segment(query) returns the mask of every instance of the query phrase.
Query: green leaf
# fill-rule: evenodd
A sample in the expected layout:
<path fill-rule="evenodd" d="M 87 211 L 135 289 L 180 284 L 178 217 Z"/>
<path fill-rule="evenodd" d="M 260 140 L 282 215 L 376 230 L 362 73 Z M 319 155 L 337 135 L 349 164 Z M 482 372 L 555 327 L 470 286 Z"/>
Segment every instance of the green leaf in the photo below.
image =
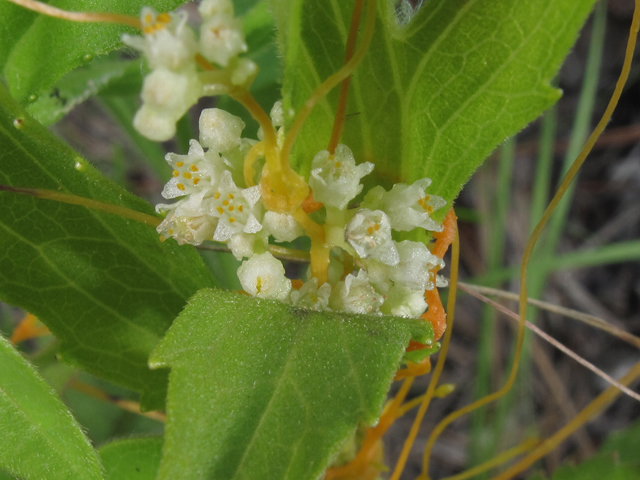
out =
<path fill-rule="evenodd" d="M 0 4 L 0 18 L 4 19 L 0 32 L 0 66 L 4 65 L 3 71 L 12 95 L 23 103 L 32 95 L 36 96 L 50 87 L 65 74 L 99 55 L 103 55 L 121 46 L 120 37 L 123 33 L 136 33 L 134 29 L 120 25 L 101 23 L 78 23 L 27 12 L 2 0 Z M 137 17 L 142 6 L 152 6 L 160 11 L 173 9 L 184 2 L 179 0 L 55 0 L 48 2 L 64 10 L 129 14 Z"/>
<path fill-rule="evenodd" d="M 609 454 L 616 457 L 621 462 L 628 462 L 640 466 L 640 458 L 638 454 L 640 451 L 640 422 L 637 421 L 625 429 L 612 432 L 605 442 L 601 449 L 601 454 Z"/>
<path fill-rule="evenodd" d="M 0 415 L 0 469 L 27 480 L 34 479 L 67 480 L 101 479 L 102 475 L 98 457 L 76 421 L 58 397 L 34 369 L 4 338 L 0 336 Z"/>
<path fill-rule="evenodd" d="M 427 176 L 434 180 L 430 191 L 452 202 L 472 173 L 498 144 L 524 127 L 558 99 L 560 92 L 549 85 L 592 7 L 595 0 L 543 0 L 528 2 L 513 0 L 432 0 L 425 3 L 407 26 L 399 26 L 389 0 L 379 0 L 375 34 L 370 48 L 358 70 L 353 74 L 342 142 L 353 150 L 357 160 L 375 162 L 375 171 L 364 179 L 369 185 L 380 184 L 388 188 L 396 182 L 410 182 Z M 279 40 L 285 63 L 283 90 L 285 113 L 291 107 L 297 112 L 318 85 L 342 66 L 353 2 L 333 0 L 270 0 L 279 30 Z M 339 93 L 335 90 L 315 108 L 294 147 L 294 162 L 301 173 L 308 175 L 314 154 L 327 147 Z M 436 213 L 441 217 L 447 212 L 445 207 Z"/>
<path fill-rule="evenodd" d="M 63 358 L 98 376 L 143 393 L 143 403 L 156 408 L 163 404 L 167 373 L 148 370 L 147 357 L 191 295 L 204 286 L 214 286 L 214 281 L 194 249 L 177 246 L 173 241 L 161 242 L 153 227 L 112 214 L 9 192 L 0 192 L 0 299 L 28 310 L 42 320 L 61 341 Z M 154 216 L 153 207 L 112 183 L 20 109 L 4 89 L 0 89 L 0 184 L 53 190 L 118 205 Z M 14 126 L 14 119 L 22 119 L 21 129 Z"/>
<path fill-rule="evenodd" d="M 100 448 L 99 452 L 105 472 L 105 480 L 155 480 L 162 453 L 163 437 L 148 437 L 146 438 L 134 438 L 114 441 Z"/>
<path fill-rule="evenodd" d="M 342 443 L 361 421 L 371 425 L 381 412 L 388 388 L 410 338 L 430 344 L 433 334 L 430 325 L 418 320 L 309 311 L 276 302 L 251 298 L 208 288 L 194 296 L 151 356 L 150 363 L 154 368 L 171 366 L 165 444 L 158 479 L 284 479 L 301 480 L 318 478 L 338 451 Z"/>
<path fill-rule="evenodd" d="M 550 480 L 600 480 L 604 479 L 609 480 L 640 480 L 640 470 L 631 466 L 622 464 L 612 457 L 595 457 L 579 464 L 576 466 L 563 466 L 557 469 L 552 476 Z"/>
<path fill-rule="evenodd" d="M 136 60 L 124 61 L 117 57 L 102 57 L 95 60 L 85 67 L 81 67 L 63 76 L 50 91 L 42 95 L 33 103 L 28 106 L 29 113 L 45 126 L 51 125 L 59 120 L 76 106 L 105 89 L 117 81 L 122 81 L 127 77 L 138 77 L 138 88 L 142 83 L 142 77 L 140 67 L 140 61 Z"/>

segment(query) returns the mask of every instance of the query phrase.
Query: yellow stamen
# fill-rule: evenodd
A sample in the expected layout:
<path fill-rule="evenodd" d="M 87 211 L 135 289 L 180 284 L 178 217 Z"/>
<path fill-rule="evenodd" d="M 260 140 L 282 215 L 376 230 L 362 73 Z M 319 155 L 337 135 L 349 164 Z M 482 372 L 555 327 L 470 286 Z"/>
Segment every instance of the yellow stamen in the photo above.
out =
<path fill-rule="evenodd" d="M 222 207 L 218 207 L 215 209 L 219 212 L 218 213 L 222 215 L 224 212 L 224 211 Z"/>
<path fill-rule="evenodd" d="M 145 14 L 144 20 L 145 24 L 149 24 L 151 23 L 153 19 L 151 14 L 147 14 L 146 16 Z"/>
<path fill-rule="evenodd" d="M 229 220 L 230 223 L 232 223 L 236 221 L 237 220 L 233 217 L 230 217 Z"/>
<path fill-rule="evenodd" d="M 179 172 L 177 170 L 173 170 L 173 177 L 177 177 L 179 176 Z"/>
<path fill-rule="evenodd" d="M 215 193 L 213 198 L 216 200 L 220 197 L 220 193 L 218 192 Z"/>
<path fill-rule="evenodd" d="M 179 183 L 175 186 L 180 190 L 183 191 L 185 190 L 185 186 L 183 184 Z"/>
<path fill-rule="evenodd" d="M 200 179 L 201 178 L 194 178 L 193 180 L 193 184 L 196 185 L 199 183 Z"/>
<path fill-rule="evenodd" d="M 241 212 L 243 212 L 243 205 L 239 205 L 238 207 L 238 211 Z"/>
<path fill-rule="evenodd" d="M 228 193 L 228 198 L 230 199 L 234 199 L 234 195 L 230 193 Z"/>
<path fill-rule="evenodd" d="M 159 15 L 158 14 L 157 21 L 159 22 L 166 23 L 170 23 L 171 19 L 170 15 L 167 13 L 163 13 Z"/>
<path fill-rule="evenodd" d="M 223 206 L 227 206 L 229 205 L 229 201 L 228 200 L 224 200 L 222 203 Z"/>
<path fill-rule="evenodd" d="M 192 178 L 192 174 L 189 172 L 184 172 L 183 175 L 183 177 L 187 179 L 191 179 Z"/>
<path fill-rule="evenodd" d="M 190 166 L 190 170 L 193 172 L 196 172 L 200 170 L 196 167 L 197 166 L 193 164 Z"/>
<path fill-rule="evenodd" d="M 380 225 L 376 223 L 374 226 L 375 231 L 379 231 L 381 227 Z"/>
<path fill-rule="evenodd" d="M 184 162 L 182 161 L 180 161 L 176 163 L 176 167 L 180 167 L 184 166 Z"/>
<path fill-rule="evenodd" d="M 370 227 L 367 228 L 367 233 L 371 235 L 372 234 L 374 233 L 374 228 L 370 226 Z"/>
<path fill-rule="evenodd" d="M 231 204 L 228 208 L 228 209 L 230 212 L 234 210 L 234 206 L 232 205 Z"/>

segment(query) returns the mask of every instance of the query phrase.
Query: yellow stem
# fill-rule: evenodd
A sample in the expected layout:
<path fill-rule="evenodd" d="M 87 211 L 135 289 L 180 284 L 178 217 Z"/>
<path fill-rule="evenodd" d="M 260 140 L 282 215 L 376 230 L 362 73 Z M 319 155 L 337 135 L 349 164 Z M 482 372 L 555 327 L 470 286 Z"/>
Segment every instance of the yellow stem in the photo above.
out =
<path fill-rule="evenodd" d="M 77 22 L 95 22 L 116 23 L 121 24 L 139 29 L 142 27 L 140 20 L 136 17 L 122 14 L 100 13 L 78 12 L 72 12 L 64 10 L 33 0 L 7 0 L 24 8 L 52 17 Z"/>
<path fill-rule="evenodd" d="M 339 70 L 324 81 L 313 93 L 306 102 L 298 114 L 284 141 L 280 154 L 281 163 L 289 165 L 289 158 L 293 144 L 303 125 L 313 109 L 321 99 L 323 99 L 331 90 L 351 74 L 358 66 L 367 52 L 374 34 L 376 18 L 376 0 L 367 0 L 367 15 L 364 34 L 361 44 L 350 60 Z"/>
<path fill-rule="evenodd" d="M 447 326 L 436 366 L 432 375 L 427 391 L 413 423 L 408 437 L 406 439 L 390 480 L 398 480 L 405 466 L 407 459 L 416 437 L 423 418 L 433 397 L 444 366 L 451 338 L 454 319 L 460 248 L 456 224 L 456 233 L 452 246 L 452 252 L 450 282 L 450 286 L 447 307 Z M 428 468 L 423 465 L 423 473 Z"/>
<path fill-rule="evenodd" d="M 541 443 L 539 439 L 532 438 L 526 440 L 522 443 L 506 451 L 501 453 L 492 459 L 488 461 L 454 476 L 447 477 L 442 480 L 466 480 L 480 474 L 485 472 L 506 462 L 517 456 L 530 451 Z"/>
<path fill-rule="evenodd" d="M 155 228 L 160 224 L 162 220 L 156 217 L 123 207 L 112 204 L 74 195 L 43 189 L 38 189 L 18 188 L 4 185 L 0 185 L 0 191 L 7 191 L 15 193 L 29 195 L 38 198 L 51 200 L 59 202 L 81 206 L 91 209 L 109 213 L 134 220 L 151 226 Z"/>
<path fill-rule="evenodd" d="M 339 97 L 331 136 L 327 150 L 333 155 L 338 144 L 344 127 L 349 88 L 351 76 L 350 75 L 343 79 L 340 88 Z M 345 50 L 345 58 L 344 63 L 347 64 L 351 59 L 355 51 L 357 38 L 362 14 L 364 0 L 355 0 L 348 37 Z"/>
<path fill-rule="evenodd" d="M 246 156 L 244 160 L 243 169 L 244 180 L 247 188 L 251 187 L 256 185 L 255 178 L 256 172 L 254 166 L 255 161 L 260 157 L 264 155 L 264 142 L 258 142 L 250 149 Z"/>
<path fill-rule="evenodd" d="M 587 422 L 598 415 L 599 413 L 621 394 L 617 387 L 611 386 L 596 398 L 575 417 L 567 424 L 552 436 L 542 442 L 541 445 L 524 458 L 514 465 L 492 479 L 493 480 L 507 480 L 530 467 L 532 464 L 552 451 L 564 440 Z M 631 368 L 627 374 L 620 379 L 620 383 L 627 386 L 640 376 L 640 361 Z"/>

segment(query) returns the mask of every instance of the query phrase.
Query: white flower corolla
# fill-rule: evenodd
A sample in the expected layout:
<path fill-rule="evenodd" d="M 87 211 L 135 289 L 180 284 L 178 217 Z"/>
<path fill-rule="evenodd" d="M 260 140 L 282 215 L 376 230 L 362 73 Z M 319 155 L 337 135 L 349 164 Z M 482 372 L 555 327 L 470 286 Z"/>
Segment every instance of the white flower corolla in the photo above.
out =
<path fill-rule="evenodd" d="M 352 199 L 360 193 L 363 187 L 360 183 L 361 178 L 370 173 L 374 167 L 373 163 L 367 162 L 356 166 L 354 157 L 350 149 L 344 145 L 338 145 L 334 155 L 330 155 L 328 151 L 321 151 L 313 158 L 311 175 L 308 182 L 313 192 L 314 199 L 328 206 L 343 210 Z"/>
<path fill-rule="evenodd" d="M 237 60 L 231 74 L 231 83 L 236 86 L 240 86 L 249 87 L 257 75 L 259 68 L 257 64 L 248 58 L 242 58 Z"/>
<path fill-rule="evenodd" d="M 291 214 L 279 213 L 271 211 L 266 211 L 261 222 L 263 226 L 274 238 L 276 242 L 290 242 L 303 235 L 304 234 L 304 230 Z"/>
<path fill-rule="evenodd" d="M 429 217 L 434 211 L 446 205 L 446 201 L 442 197 L 426 194 L 425 190 L 431 183 L 431 179 L 425 178 L 415 182 L 411 185 L 403 184 L 395 184 L 390 192 L 385 192 L 384 188 L 380 186 L 375 187 L 367 193 L 362 203 L 363 207 L 383 210 L 388 216 L 393 229 L 399 231 L 410 231 L 417 227 L 432 231 L 442 231 L 442 225 Z"/>
<path fill-rule="evenodd" d="M 285 135 L 285 128 L 284 130 L 285 122 L 284 113 L 282 101 L 278 99 L 274 104 L 270 112 L 270 117 L 272 121 L 273 126 L 277 129 L 277 141 L 278 147 L 281 147 L 284 141 Z M 262 127 L 260 127 L 257 132 L 257 136 L 260 141 L 264 141 L 264 133 Z"/>
<path fill-rule="evenodd" d="M 166 217 L 157 228 L 162 237 L 172 237 L 181 245 L 188 244 L 195 245 L 199 245 L 204 241 L 212 239 L 217 225 L 217 219 L 204 213 L 200 205 L 201 199 L 194 197 L 182 200 L 171 205 L 163 204 L 156 205 L 156 209 L 159 213 L 168 212 Z"/>
<path fill-rule="evenodd" d="M 449 283 L 447 279 L 441 275 L 437 275 L 436 278 L 436 287 L 439 288 L 445 288 L 449 286 Z"/>
<path fill-rule="evenodd" d="M 200 14 L 203 19 L 208 19 L 216 15 L 227 15 L 234 16 L 234 9 L 233 4 L 231 0 L 204 0 L 199 4 L 198 10 Z"/>
<path fill-rule="evenodd" d="M 418 318 L 426 310 L 427 306 L 424 297 L 424 291 L 414 290 L 398 285 L 391 287 L 386 296 L 385 302 L 380 309 L 382 313 L 389 315 L 411 318 Z"/>
<path fill-rule="evenodd" d="M 229 64 L 231 59 L 235 58 L 240 53 L 247 52 L 247 47 L 242 30 L 242 22 L 229 14 L 221 13 L 217 13 L 211 17 L 205 18 L 200 28 L 200 40 L 199 51 L 206 59 L 219 65 L 225 67 Z"/>
<path fill-rule="evenodd" d="M 312 278 L 308 281 L 298 290 L 291 290 L 291 302 L 294 306 L 319 311 L 324 311 L 328 310 L 329 297 L 331 292 L 331 287 L 329 283 L 325 283 L 318 289 L 318 281 L 316 278 Z"/>
<path fill-rule="evenodd" d="M 171 167 L 173 167 L 172 177 L 163 189 L 162 196 L 167 199 L 171 199 L 185 195 L 192 194 L 208 189 L 216 188 L 218 183 L 225 168 L 225 164 L 219 155 L 214 152 L 205 152 L 200 144 L 195 140 L 191 140 L 188 155 L 180 155 L 172 153 L 168 153 L 165 158 Z"/>
<path fill-rule="evenodd" d="M 141 20 L 144 37 L 127 35 L 123 35 L 122 39 L 124 43 L 142 52 L 145 56 L 151 69 L 155 69 L 163 67 L 175 71 L 181 70 L 194 64 L 197 51 L 197 43 L 194 32 L 187 24 L 187 12 L 165 13 L 157 14 L 154 9 L 146 7 L 141 10 Z"/>
<path fill-rule="evenodd" d="M 391 227 L 386 214 L 380 210 L 361 209 L 354 216 L 346 226 L 345 235 L 346 240 L 353 248 L 359 257 L 363 259 L 372 258 L 388 265 L 397 265 L 399 261 L 399 256 L 394 242 L 391 235 Z"/>
<path fill-rule="evenodd" d="M 227 242 L 227 246 L 236 259 L 240 260 L 251 257 L 257 250 L 264 251 L 268 249 L 268 237 L 263 229 L 257 233 L 237 233 L 232 235 Z"/>
<path fill-rule="evenodd" d="M 400 260 L 396 266 L 389 268 L 389 277 L 397 285 L 401 285 L 414 290 L 422 292 L 435 288 L 433 275 L 431 271 L 435 268 L 440 268 L 444 265 L 443 261 L 431 253 L 423 243 L 405 240 L 396 244 Z"/>
<path fill-rule="evenodd" d="M 212 196 L 207 199 L 207 209 L 209 214 L 219 219 L 213 239 L 224 243 L 237 233 L 257 233 L 263 228 L 258 220 L 260 192 L 258 185 L 247 189 L 241 189 L 236 186 L 229 171 L 225 170 L 222 174 L 219 185 Z"/>
<path fill-rule="evenodd" d="M 144 80 L 142 94 L 143 105 L 134 118 L 134 127 L 146 137 L 156 141 L 166 141 L 175 135 L 176 128 L 175 124 L 198 99 L 202 90 L 202 86 L 194 69 L 181 72 L 175 72 L 164 67 L 160 67 L 149 74 Z"/>
<path fill-rule="evenodd" d="M 231 150 L 240 146 L 242 130 L 245 128 L 245 124 L 240 117 L 238 117 L 218 108 L 210 108 L 202 111 L 199 119 L 200 143 L 205 147 L 218 152 L 225 152 Z"/>
<path fill-rule="evenodd" d="M 285 271 L 282 263 L 266 251 L 265 253 L 254 255 L 243 263 L 238 269 L 237 274 L 244 291 L 253 296 L 261 298 L 285 301 L 288 299 L 291 288 L 291 281 L 285 277 Z"/>
<path fill-rule="evenodd" d="M 356 276 L 349 274 L 333 288 L 329 300 L 329 306 L 332 310 L 364 314 L 379 314 L 379 307 L 383 304 L 384 298 L 373 287 L 370 283 L 367 274 L 364 270 L 360 270 Z"/>

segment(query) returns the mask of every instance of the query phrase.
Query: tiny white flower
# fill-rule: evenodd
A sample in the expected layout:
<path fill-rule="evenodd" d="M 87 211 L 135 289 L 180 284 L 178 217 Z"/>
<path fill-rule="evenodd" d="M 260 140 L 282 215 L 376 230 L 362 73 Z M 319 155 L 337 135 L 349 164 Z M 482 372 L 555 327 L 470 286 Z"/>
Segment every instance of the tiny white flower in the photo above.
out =
<path fill-rule="evenodd" d="M 251 257 L 255 252 L 257 243 L 261 246 L 263 250 L 268 248 L 268 239 L 262 231 L 252 234 L 241 232 L 232 235 L 227 242 L 227 245 L 236 259 L 240 260 Z"/>
<path fill-rule="evenodd" d="M 442 231 L 442 225 L 429 217 L 436 210 L 445 206 L 446 202 L 442 197 L 426 194 L 425 190 L 431 183 L 431 179 L 425 178 L 415 182 L 411 185 L 401 184 L 394 185 L 391 191 L 387 192 L 380 186 L 375 187 L 367 193 L 362 203 L 363 207 L 383 210 L 388 216 L 393 229 L 399 231 L 410 231 L 417 227 L 432 231 Z"/>
<path fill-rule="evenodd" d="M 194 63 L 194 59 L 197 52 L 197 44 L 193 30 L 187 24 L 187 12 L 167 13 L 157 14 L 154 9 L 146 7 L 141 10 L 141 20 L 144 37 L 123 35 L 122 39 L 124 43 L 140 51 L 145 55 L 151 69 L 155 69 L 163 67 L 175 71 L 180 70 Z"/>
<path fill-rule="evenodd" d="M 245 128 L 245 124 L 240 117 L 238 117 L 218 108 L 210 108 L 202 111 L 199 119 L 200 141 L 202 145 L 216 152 L 225 152 L 231 150 L 240 146 L 242 130 Z"/>
<path fill-rule="evenodd" d="M 222 173 L 225 169 L 225 164 L 218 154 L 214 152 L 204 152 L 200 144 L 195 140 L 191 140 L 188 155 L 180 155 L 173 153 L 168 153 L 165 158 L 168 163 L 173 167 L 172 178 L 165 186 L 162 195 L 165 199 L 170 199 L 199 192 L 205 189 L 209 189 L 216 188 L 221 177 Z"/>
<path fill-rule="evenodd" d="M 357 165 L 350 149 L 344 145 L 338 145 L 334 155 L 330 155 L 328 151 L 321 151 L 313 158 L 311 175 L 308 183 L 313 191 L 314 199 L 328 206 L 344 209 L 352 199 L 360 193 L 363 187 L 360 183 L 361 178 L 370 173 L 374 167 L 373 163 L 367 162 Z"/>
<path fill-rule="evenodd" d="M 399 264 L 389 270 L 390 278 L 395 284 L 404 286 L 408 288 L 422 292 L 433 289 L 435 285 L 433 276 L 431 272 L 435 267 L 440 268 L 444 265 L 443 261 L 431 253 L 423 243 L 406 240 L 397 244 L 397 248 L 400 259 Z"/>
<path fill-rule="evenodd" d="M 282 101 L 278 99 L 274 104 L 270 112 L 270 116 L 274 127 L 284 127 L 285 123 L 283 107 Z"/>
<path fill-rule="evenodd" d="M 171 205 L 159 204 L 155 209 L 159 212 L 169 212 L 165 218 L 157 228 L 157 231 L 164 237 L 172 237 L 181 245 L 185 244 L 198 245 L 207 240 L 211 240 L 217 225 L 217 219 L 206 214 L 189 200 L 183 200 Z"/>
<path fill-rule="evenodd" d="M 439 288 L 445 288 L 449 286 L 449 282 L 448 281 L 445 277 L 441 275 L 437 275 L 436 278 L 436 287 Z"/>
<path fill-rule="evenodd" d="M 258 64 L 247 58 L 242 58 L 237 60 L 235 67 L 233 69 L 231 76 L 231 84 L 238 86 L 243 86 L 248 87 L 253 81 L 258 72 Z"/>
<path fill-rule="evenodd" d="M 407 288 L 402 286 L 397 285 L 391 287 L 387 295 L 384 303 L 380 309 L 382 313 L 397 316 L 409 318 L 418 318 L 423 314 L 427 307 L 424 297 L 424 292 Z"/>
<path fill-rule="evenodd" d="M 207 207 L 209 214 L 220 219 L 213 240 L 225 242 L 238 233 L 256 233 L 263 228 L 256 216 L 258 212 L 257 204 L 260 198 L 259 185 L 246 189 L 241 189 L 236 186 L 229 171 L 225 170 L 222 174 L 220 182 L 213 196 L 209 197 Z"/>
<path fill-rule="evenodd" d="M 255 297 L 284 301 L 288 298 L 291 288 L 291 281 L 285 277 L 285 271 L 282 263 L 266 251 L 265 253 L 254 255 L 243 263 L 238 269 L 237 274 L 244 291 Z"/>
<path fill-rule="evenodd" d="M 333 288 L 329 300 L 329 306 L 332 310 L 363 314 L 379 314 L 379 308 L 382 304 L 384 300 L 383 296 L 377 292 L 370 283 L 367 274 L 364 270 L 360 270 L 357 276 L 349 274 Z"/>
<path fill-rule="evenodd" d="M 276 242 L 290 242 L 303 235 L 304 231 L 292 215 L 284 213 L 279 213 L 271 211 L 268 211 L 264 214 L 262 222 L 263 226 L 274 238 Z"/>
<path fill-rule="evenodd" d="M 208 60 L 214 62 L 223 67 L 226 67 L 231 59 L 236 57 L 240 53 L 247 51 L 247 47 L 242 30 L 242 22 L 231 15 L 225 14 L 217 14 L 203 21 L 200 30 L 200 53 Z"/>
<path fill-rule="evenodd" d="M 234 16 L 234 11 L 233 2 L 230 0 L 203 0 L 199 6 L 198 10 L 200 14 L 203 19 L 207 19 L 220 14 Z"/>
<path fill-rule="evenodd" d="M 388 265 L 396 265 L 399 261 L 398 253 L 391 235 L 391 227 L 386 214 L 380 210 L 360 209 L 346 226 L 345 235 L 346 240 L 362 259 L 372 258 Z"/>
<path fill-rule="evenodd" d="M 158 141 L 167 141 L 175 134 L 175 124 L 198 99 L 202 90 L 202 86 L 194 69 L 182 72 L 177 72 L 161 67 L 151 72 L 144 80 L 142 94 L 143 105 L 134 118 L 134 126 L 142 134 L 148 138 Z"/>
<path fill-rule="evenodd" d="M 323 311 L 328 310 L 328 304 L 331 291 L 331 287 L 329 283 L 325 283 L 318 289 L 318 281 L 315 277 L 305 283 L 299 290 L 292 289 L 291 293 L 291 303 L 295 306 L 318 311 Z"/>

